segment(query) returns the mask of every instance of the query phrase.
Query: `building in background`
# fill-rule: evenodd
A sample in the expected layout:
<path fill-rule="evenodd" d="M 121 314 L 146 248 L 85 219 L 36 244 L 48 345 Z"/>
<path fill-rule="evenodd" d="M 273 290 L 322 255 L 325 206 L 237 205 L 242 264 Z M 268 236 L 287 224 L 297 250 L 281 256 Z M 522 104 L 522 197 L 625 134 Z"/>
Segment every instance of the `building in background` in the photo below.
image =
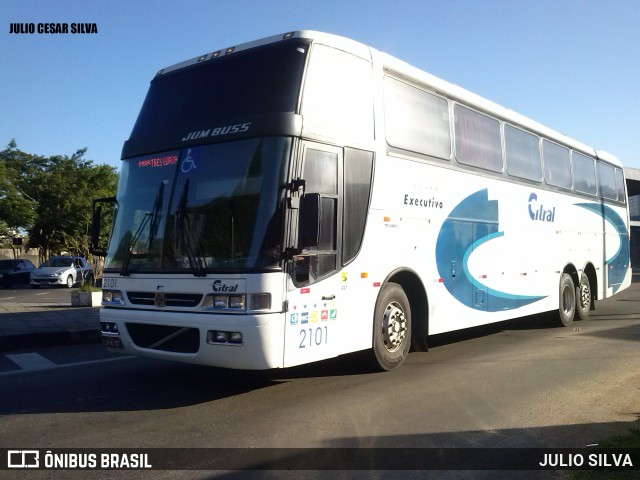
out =
<path fill-rule="evenodd" d="M 630 243 L 630 248 L 631 264 L 634 272 L 640 273 L 640 169 L 630 168 L 625 168 L 624 171 L 626 179 L 629 202 L 630 228 L 631 232 Z"/>

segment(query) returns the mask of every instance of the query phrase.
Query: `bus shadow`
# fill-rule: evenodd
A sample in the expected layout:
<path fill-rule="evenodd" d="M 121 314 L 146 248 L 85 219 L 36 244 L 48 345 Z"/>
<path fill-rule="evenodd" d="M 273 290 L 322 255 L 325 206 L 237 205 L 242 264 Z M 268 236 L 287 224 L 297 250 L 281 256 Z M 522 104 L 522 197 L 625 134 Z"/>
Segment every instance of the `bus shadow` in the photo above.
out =
<path fill-rule="evenodd" d="M 519 330 L 538 330 L 545 329 L 566 328 L 561 325 L 556 312 L 547 312 L 549 313 L 538 314 L 470 328 L 429 336 L 427 343 L 429 347 L 433 347 L 456 343 L 497 334 L 504 331 Z"/>
<path fill-rule="evenodd" d="M 363 377 L 389 375 L 374 370 L 369 352 L 358 352 L 335 358 L 291 368 L 260 371 L 241 371 L 143 358 L 125 358 L 104 363 L 32 372 L 28 374 L 5 377 L 0 384 L 0 415 L 55 413 L 132 411 L 162 410 L 192 406 L 236 397 L 253 391 L 274 388 L 298 379 L 330 377 Z M 516 330 L 556 329 L 558 322 L 553 314 L 531 316 L 429 337 L 428 344 L 433 348 Z M 640 339 L 640 324 L 612 328 L 598 328 L 585 334 L 629 341 Z M 576 322 L 575 325 L 589 325 L 589 322 Z M 568 331 L 563 327 L 558 327 L 558 331 Z"/>
<path fill-rule="evenodd" d="M 235 372 L 207 367 L 144 359 L 127 359 L 86 367 L 64 368 L 5 378 L 0 385 L 0 415 L 124 411 L 137 411 L 178 408 L 218 400 L 274 385 L 273 381 L 266 377 L 248 372 Z M 42 395 L 43 390 L 47 391 L 47 395 Z"/>
<path fill-rule="evenodd" d="M 570 471 L 552 468 L 537 468 L 545 459 L 545 454 L 554 453 L 553 448 L 571 449 L 592 462 L 603 458 L 590 456 L 603 450 L 595 448 L 600 440 L 635 431 L 640 427 L 640 422 L 607 422 L 499 429 L 488 431 L 476 430 L 449 432 L 351 437 L 340 437 L 311 448 L 258 448 L 250 450 L 241 448 L 211 449 L 202 452 L 190 466 L 201 471 L 216 469 L 225 471 L 199 478 L 252 479 L 299 478 L 303 470 L 314 479 L 358 479 L 378 478 L 391 479 L 426 478 L 487 480 L 497 478 L 528 480 L 574 478 Z M 628 465 L 619 478 L 635 478 Z M 631 454 L 631 448 L 617 452 Z M 614 473 L 610 470 L 605 470 L 609 477 Z M 178 454 L 169 451 L 169 456 Z"/>
<path fill-rule="evenodd" d="M 359 361 L 357 356 L 346 356 L 292 368 L 257 371 L 233 370 L 144 358 L 124 358 L 96 365 L 78 366 L 37 371 L 28 374 L 5 377 L 0 384 L 0 415 L 58 413 L 132 411 L 164 410 L 199 405 L 231 398 L 254 391 L 276 387 L 297 378 L 316 378 L 331 376 L 359 375 L 372 372 L 367 363 Z"/>

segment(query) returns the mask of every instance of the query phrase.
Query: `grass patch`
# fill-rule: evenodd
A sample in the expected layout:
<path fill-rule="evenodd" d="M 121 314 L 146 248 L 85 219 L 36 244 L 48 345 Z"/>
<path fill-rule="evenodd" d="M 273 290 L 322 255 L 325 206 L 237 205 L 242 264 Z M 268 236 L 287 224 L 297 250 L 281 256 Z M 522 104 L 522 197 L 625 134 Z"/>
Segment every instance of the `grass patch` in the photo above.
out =
<path fill-rule="evenodd" d="M 611 470 L 593 470 L 576 472 L 574 479 L 577 480 L 629 480 L 638 478 L 638 466 L 634 465 L 634 470 L 619 471 Z M 616 449 L 640 449 L 640 430 L 629 430 L 627 433 L 618 435 L 602 440 L 599 444 L 599 448 Z M 594 448 L 592 453 L 598 453 L 598 448 Z"/>
<path fill-rule="evenodd" d="M 78 291 L 79 292 L 100 292 L 101 288 L 95 286 L 88 283 L 84 283 L 79 286 Z"/>

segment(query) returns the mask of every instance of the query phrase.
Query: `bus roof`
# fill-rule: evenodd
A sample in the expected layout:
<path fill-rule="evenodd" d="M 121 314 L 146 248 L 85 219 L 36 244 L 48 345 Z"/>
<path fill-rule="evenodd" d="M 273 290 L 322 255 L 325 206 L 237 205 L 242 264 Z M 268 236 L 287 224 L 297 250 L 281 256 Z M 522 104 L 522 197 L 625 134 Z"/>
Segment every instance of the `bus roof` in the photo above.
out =
<path fill-rule="evenodd" d="M 565 145 L 573 149 L 602 160 L 622 168 L 622 163 L 612 154 L 596 149 L 541 124 L 527 117 L 447 81 L 428 73 L 397 58 L 356 41 L 348 38 L 327 33 L 309 30 L 300 30 L 272 36 L 241 44 L 231 46 L 198 56 L 183 62 L 170 66 L 159 71 L 156 75 L 160 75 L 212 59 L 265 45 L 295 38 L 305 39 L 329 45 L 367 60 L 373 60 L 379 62 L 385 70 L 404 78 L 434 92 L 465 104 L 500 119 L 538 134 L 548 139 Z"/>
<path fill-rule="evenodd" d="M 229 46 L 173 65 L 165 68 L 159 71 L 158 75 L 163 74 L 186 67 L 208 60 L 257 47 L 277 42 L 294 38 L 300 38 L 323 42 L 368 60 L 371 61 L 371 49 L 363 44 L 348 38 L 326 33 L 307 30 L 300 30 L 272 36 L 236 45 Z"/>

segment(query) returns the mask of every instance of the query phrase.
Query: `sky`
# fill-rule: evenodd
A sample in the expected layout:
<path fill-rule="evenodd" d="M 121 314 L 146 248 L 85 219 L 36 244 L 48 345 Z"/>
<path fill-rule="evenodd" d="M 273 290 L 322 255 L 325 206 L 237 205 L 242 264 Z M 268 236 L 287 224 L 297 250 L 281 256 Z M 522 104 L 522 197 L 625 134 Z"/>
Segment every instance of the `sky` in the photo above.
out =
<path fill-rule="evenodd" d="M 81 148 L 88 148 L 85 158 L 119 168 L 122 146 L 130 133 L 153 75 L 160 69 L 200 55 L 248 41 L 301 29 L 318 30 L 349 37 L 392 55 L 591 146 L 614 154 L 628 167 L 640 168 L 640 0 L 180 0 L 0 0 L 0 151 L 14 138 L 20 150 L 37 155 L 71 155 Z M 38 23 L 86 23 L 96 23 L 97 34 L 38 34 Z M 9 33 L 15 24 L 34 24 L 36 33 Z"/>

